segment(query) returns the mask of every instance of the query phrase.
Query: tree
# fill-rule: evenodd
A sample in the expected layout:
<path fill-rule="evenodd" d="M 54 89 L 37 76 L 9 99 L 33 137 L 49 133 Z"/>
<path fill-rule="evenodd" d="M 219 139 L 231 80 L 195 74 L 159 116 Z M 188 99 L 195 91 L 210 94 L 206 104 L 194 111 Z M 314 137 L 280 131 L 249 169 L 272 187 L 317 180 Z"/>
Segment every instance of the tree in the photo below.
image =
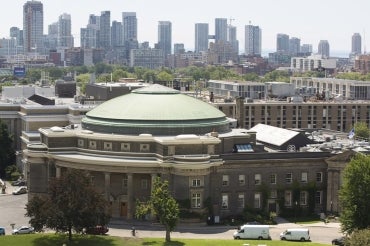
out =
<path fill-rule="evenodd" d="M 12 146 L 13 141 L 12 137 L 9 132 L 6 124 L 0 120 L 0 177 L 2 177 L 5 175 L 5 171 L 8 165 L 9 166 L 15 164 L 15 152 Z"/>
<path fill-rule="evenodd" d="M 355 122 L 354 129 L 356 137 L 359 137 L 365 139 L 369 139 L 370 133 L 369 128 L 368 128 L 366 123 L 364 122 L 357 122 L 356 124 Z"/>
<path fill-rule="evenodd" d="M 170 241 L 170 232 L 172 232 L 176 226 L 178 221 L 179 215 L 179 206 L 175 199 L 170 195 L 168 188 L 168 181 L 162 181 L 160 177 L 157 177 L 154 182 L 153 187 L 149 201 L 143 202 L 137 201 L 136 212 L 135 214 L 137 218 L 144 216 L 150 213 L 154 213 L 158 217 L 161 224 L 164 225 L 166 232 L 165 240 L 168 242 Z"/>
<path fill-rule="evenodd" d="M 44 227 L 50 228 L 60 232 L 68 232 L 69 240 L 72 241 L 72 230 L 81 233 L 84 228 L 92 227 L 98 225 L 106 225 L 109 221 L 110 217 L 108 209 L 109 204 L 102 195 L 95 190 L 91 182 L 90 176 L 85 172 L 77 170 L 67 170 L 61 177 L 52 179 L 49 184 L 48 194 L 44 196 L 36 196 L 31 199 L 26 206 L 27 211 L 26 216 L 30 217 L 30 224 L 34 227 L 36 231 L 42 231 Z"/>
<path fill-rule="evenodd" d="M 342 210 L 340 218 L 342 225 L 342 231 L 350 233 L 356 230 L 366 229 L 366 228 L 370 227 L 370 215 L 368 211 L 368 206 L 370 202 L 370 157 L 362 154 L 357 154 L 349 163 L 344 170 L 343 181 L 343 185 L 339 192 L 339 197 Z"/>

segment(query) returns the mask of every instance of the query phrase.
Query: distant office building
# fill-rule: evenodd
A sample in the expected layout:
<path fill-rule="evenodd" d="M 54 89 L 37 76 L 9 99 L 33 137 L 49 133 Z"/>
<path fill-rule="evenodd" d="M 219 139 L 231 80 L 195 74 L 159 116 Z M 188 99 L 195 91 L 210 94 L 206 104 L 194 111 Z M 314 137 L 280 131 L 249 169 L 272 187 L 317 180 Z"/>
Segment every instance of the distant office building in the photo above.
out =
<path fill-rule="evenodd" d="M 237 39 L 237 30 L 235 26 L 229 25 L 228 28 L 228 39 L 227 39 L 230 44 L 231 44 L 232 48 L 236 54 L 239 54 L 239 43 Z"/>
<path fill-rule="evenodd" d="M 328 59 L 327 57 L 323 57 L 320 55 L 312 55 L 314 56 L 304 57 L 292 57 L 291 60 L 291 70 L 297 72 L 303 72 L 318 70 L 319 68 L 323 68 L 327 70 L 326 71 L 330 72 L 335 70 L 336 68 L 336 59 Z"/>
<path fill-rule="evenodd" d="M 112 22 L 111 33 L 111 43 L 113 48 L 118 46 L 123 45 L 123 27 L 121 22 L 114 21 Z"/>
<path fill-rule="evenodd" d="M 225 18 L 216 18 L 215 21 L 215 41 L 227 41 L 227 19 Z"/>
<path fill-rule="evenodd" d="M 302 53 L 312 53 L 312 44 L 302 44 L 301 49 L 300 49 Z"/>
<path fill-rule="evenodd" d="M 15 38 L 17 41 L 17 46 L 23 46 L 23 30 L 21 30 L 17 27 L 11 27 L 10 30 L 10 36 L 11 38 Z"/>
<path fill-rule="evenodd" d="M 318 54 L 322 56 L 327 58 L 330 57 L 330 46 L 328 41 L 326 40 L 320 40 L 319 44 L 318 45 Z"/>
<path fill-rule="evenodd" d="M 250 56 L 256 56 L 254 55 L 260 56 L 261 54 L 262 40 L 262 31 L 259 26 L 247 25 L 245 27 L 245 55 Z"/>
<path fill-rule="evenodd" d="M 97 48 L 98 46 L 98 29 L 96 25 L 94 24 L 88 24 L 86 28 L 81 28 L 80 31 L 80 44 L 81 48 Z"/>
<path fill-rule="evenodd" d="M 227 63 L 231 61 L 236 62 L 238 61 L 238 55 L 234 50 L 230 42 L 224 41 L 218 40 L 220 41 L 211 42 L 209 46 L 209 50 L 207 53 L 207 63 L 210 64 L 223 64 Z"/>
<path fill-rule="evenodd" d="M 158 26 L 158 48 L 163 50 L 164 54 L 165 58 L 166 57 L 172 53 L 172 25 L 170 21 L 159 21 Z"/>
<path fill-rule="evenodd" d="M 174 45 L 174 53 L 175 55 L 180 54 L 186 53 L 185 52 L 184 44 L 182 43 L 177 43 L 175 44 Z"/>
<path fill-rule="evenodd" d="M 44 25 L 43 16 L 43 4 L 39 1 L 27 1 L 23 7 L 23 31 L 24 49 L 25 53 L 38 52 L 43 50 L 43 23 Z"/>
<path fill-rule="evenodd" d="M 368 54 L 364 54 L 356 56 L 355 55 L 354 66 L 355 71 L 365 74 L 369 73 L 370 71 L 370 55 Z"/>
<path fill-rule="evenodd" d="M 277 34 L 276 47 L 276 51 L 279 52 L 289 52 L 289 35 L 281 33 L 279 33 Z"/>
<path fill-rule="evenodd" d="M 73 37 L 71 31 L 71 15 L 65 13 L 60 16 L 58 22 L 57 27 L 58 43 L 58 47 L 65 47 L 70 48 L 74 46 Z"/>
<path fill-rule="evenodd" d="M 109 49 L 111 46 L 111 29 L 110 24 L 111 26 L 110 15 L 110 11 L 102 11 L 101 14 L 100 19 L 99 38 L 99 47 L 105 49 Z"/>
<path fill-rule="evenodd" d="M 202 52 L 203 51 L 207 51 L 208 49 L 208 44 L 209 28 L 209 24 L 207 23 L 196 23 L 195 26 L 195 52 L 198 53 Z"/>
<path fill-rule="evenodd" d="M 146 49 L 131 49 L 130 54 L 130 67 L 141 67 L 145 68 L 154 69 L 160 68 L 164 66 L 164 51 L 161 49 L 153 49 L 150 48 Z"/>
<path fill-rule="evenodd" d="M 351 53 L 356 54 L 362 54 L 362 42 L 361 35 L 358 33 L 354 33 L 352 36 L 352 46 Z"/>
<path fill-rule="evenodd" d="M 136 40 L 138 39 L 137 34 L 137 23 L 136 12 L 123 12 L 122 15 L 123 34 L 123 39 L 124 41 L 131 40 Z"/>
<path fill-rule="evenodd" d="M 289 53 L 293 55 L 298 55 L 296 54 L 300 53 L 300 39 L 295 37 L 293 37 L 289 39 Z"/>

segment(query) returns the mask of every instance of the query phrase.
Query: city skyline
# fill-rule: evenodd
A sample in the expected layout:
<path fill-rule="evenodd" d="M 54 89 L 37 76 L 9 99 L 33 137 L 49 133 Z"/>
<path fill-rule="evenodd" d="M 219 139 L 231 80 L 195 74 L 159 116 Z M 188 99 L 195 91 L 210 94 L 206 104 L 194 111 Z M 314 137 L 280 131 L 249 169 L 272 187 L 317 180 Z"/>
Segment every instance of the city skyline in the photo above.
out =
<path fill-rule="evenodd" d="M 356 5 L 348 5 L 330 0 L 324 2 L 316 0 L 311 1 L 302 8 L 292 0 L 277 1 L 267 0 L 248 2 L 237 0 L 231 0 L 225 5 L 219 6 L 209 1 L 197 1 L 190 0 L 182 5 L 175 5 L 167 0 L 159 0 L 155 2 L 131 1 L 121 2 L 117 0 L 92 3 L 86 0 L 76 1 L 67 0 L 60 2 L 48 0 L 42 0 L 44 7 L 44 33 L 46 33 L 47 26 L 57 21 L 59 16 L 65 13 L 71 15 L 72 27 L 72 33 L 75 39 L 75 46 L 79 46 L 80 28 L 86 27 L 90 13 L 97 15 L 104 11 L 111 11 L 111 22 L 115 21 L 122 22 L 122 12 L 136 12 L 138 27 L 138 42 L 149 41 L 151 46 L 158 42 L 158 21 L 170 21 L 172 25 L 172 46 L 176 43 L 184 43 L 185 50 L 195 50 L 195 23 L 209 23 L 209 34 L 215 35 L 215 18 L 225 18 L 237 28 L 237 38 L 239 42 L 240 52 L 244 52 L 244 27 L 250 24 L 261 27 L 262 33 L 262 53 L 276 51 L 276 37 L 278 33 L 284 33 L 300 39 L 302 44 L 312 44 L 314 53 L 318 51 L 318 44 L 320 40 L 328 40 L 332 56 L 339 52 L 349 54 L 351 50 L 351 38 L 354 33 L 358 33 L 362 36 L 363 52 L 367 45 L 366 33 L 370 31 L 365 25 L 370 19 L 365 11 L 370 7 L 370 2 L 359 0 Z M 0 38 L 9 37 L 10 28 L 14 26 L 22 29 L 23 15 L 22 11 L 23 5 L 28 1 L 22 0 L 8 2 L 1 15 L 2 22 L 8 24 L 0 26 Z"/>

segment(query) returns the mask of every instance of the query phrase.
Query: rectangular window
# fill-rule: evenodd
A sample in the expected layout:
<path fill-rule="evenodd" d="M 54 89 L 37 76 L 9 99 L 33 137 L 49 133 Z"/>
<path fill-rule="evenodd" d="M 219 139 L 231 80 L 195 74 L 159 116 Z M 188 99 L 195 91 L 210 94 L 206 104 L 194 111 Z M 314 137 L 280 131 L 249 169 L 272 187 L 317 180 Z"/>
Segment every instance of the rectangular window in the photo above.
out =
<path fill-rule="evenodd" d="M 211 155 L 215 154 L 215 146 L 213 145 L 208 145 L 208 154 Z"/>
<path fill-rule="evenodd" d="M 277 190 L 271 190 L 270 193 L 270 198 L 275 199 L 277 198 Z"/>
<path fill-rule="evenodd" d="M 317 172 L 316 175 L 316 181 L 318 182 L 322 182 L 323 180 L 323 173 L 321 172 Z"/>
<path fill-rule="evenodd" d="M 124 177 L 122 180 L 122 190 L 127 190 L 128 185 L 128 181 L 127 177 Z"/>
<path fill-rule="evenodd" d="M 254 208 L 261 208 L 261 194 L 259 193 L 255 193 L 254 196 Z"/>
<path fill-rule="evenodd" d="M 226 194 L 222 194 L 222 209 L 228 209 L 228 195 Z"/>
<path fill-rule="evenodd" d="M 270 177 L 270 184 L 276 184 L 277 176 L 276 174 L 271 174 Z"/>
<path fill-rule="evenodd" d="M 201 194 L 199 193 L 192 193 L 191 202 L 191 207 L 194 208 L 201 208 Z"/>
<path fill-rule="evenodd" d="M 284 198 L 284 204 L 287 208 L 288 207 L 292 206 L 292 192 L 290 191 L 285 191 Z"/>
<path fill-rule="evenodd" d="M 222 178 L 222 186 L 228 186 L 229 184 L 229 176 L 227 175 L 223 175 Z"/>
<path fill-rule="evenodd" d="M 239 175 L 239 185 L 241 186 L 245 185 L 245 175 Z"/>
<path fill-rule="evenodd" d="M 141 189 L 148 189 L 148 180 L 146 179 L 142 179 L 141 182 Z"/>
<path fill-rule="evenodd" d="M 301 182 L 303 183 L 307 183 L 308 179 L 308 173 L 306 172 L 302 172 L 301 175 Z"/>
<path fill-rule="evenodd" d="M 300 194 L 300 205 L 305 205 L 303 206 L 307 205 L 307 192 L 305 191 L 301 191 Z"/>
<path fill-rule="evenodd" d="M 191 182 L 192 186 L 193 187 L 200 187 L 201 185 L 201 180 L 199 179 L 192 179 L 192 184 Z"/>
<path fill-rule="evenodd" d="M 261 174 L 255 174 L 255 179 L 254 177 L 255 185 L 260 185 L 261 183 Z"/>
<path fill-rule="evenodd" d="M 245 206 L 245 198 L 243 193 L 239 193 L 241 194 L 238 194 L 238 208 L 244 208 Z"/>
<path fill-rule="evenodd" d="M 322 191 L 316 191 L 315 196 L 315 203 L 318 204 L 322 204 Z"/>
<path fill-rule="evenodd" d="M 287 184 L 293 183 L 292 182 L 292 173 L 288 173 L 287 172 L 286 177 L 285 179 Z"/>

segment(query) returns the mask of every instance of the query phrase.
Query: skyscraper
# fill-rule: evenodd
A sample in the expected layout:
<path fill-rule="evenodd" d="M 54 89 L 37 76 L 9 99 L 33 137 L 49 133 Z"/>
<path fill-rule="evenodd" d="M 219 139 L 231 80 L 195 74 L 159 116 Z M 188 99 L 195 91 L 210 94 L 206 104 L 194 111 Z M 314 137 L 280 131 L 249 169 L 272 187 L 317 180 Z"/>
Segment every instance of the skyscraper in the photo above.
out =
<path fill-rule="evenodd" d="M 130 41 L 134 40 L 136 41 L 138 39 L 137 34 L 137 23 L 136 12 L 123 12 L 122 15 L 123 34 L 123 40 L 126 41 L 130 40 Z"/>
<path fill-rule="evenodd" d="M 105 49 L 109 49 L 111 46 L 111 36 L 110 17 L 110 11 L 102 11 L 101 14 L 100 18 L 99 33 L 99 43 L 100 43 L 99 47 Z"/>
<path fill-rule="evenodd" d="M 239 43 L 237 39 L 237 30 L 235 26 L 229 25 L 228 28 L 228 37 L 227 39 L 230 44 L 231 44 L 233 51 L 237 54 L 239 54 Z"/>
<path fill-rule="evenodd" d="M 21 30 L 17 27 L 11 27 L 10 30 L 10 36 L 11 38 L 15 38 L 17 41 L 17 46 L 23 46 L 23 30 Z"/>
<path fill-rule="evenodd" d="M 71 33 L 71 15 L 65 13 L 60 16 L 59 15 L 57 35 L 58 35 L 58 47 L 65 47 L 69 48 L 73 47 L 73 37 Z"/>
<path fill-rule="evenodd" d="M 207 23 L 196 23 L 195 26 L 195 52 L 197 53 L 208 50 L 208 44 L 209 28 L 209 24 Z"/>
<path fill-rule="evenodd" d="M 111 33 L 111 43 L 113 48 L 119 46 L 123 44 L 123 27 L 121 22 L 114 21 L 112 22 Z"/>
<path fill-rule="evenodd" d="M 312 53 L 312 44 L 302 44 L 300 51 L 303 53 Z"/>
<path fill-rule="evenodd" d="M 301 46 L 300 44 L 301 40 L 299 38 L 293 37 L 289 39 L 289 53 L 295 56 L 296 55 L 300 52 L 300 46 Z"/>
<path fill-rule="evenodd" d="M 260 56 L 261 54 L 262 40 L 262 30 L 258 27 L 260 26 L 246 25 L 245 28 L 245 55 L 250 55 L 254 56 L 255 55 Z"/>
<path fill-rule="evenodd" d="M 352 36 L 352 46 L 351 53 L 354 54 L 362 54 L 362 42 L 361 35 L 358 33 L 354 33 Z"/>
<path fill-rule="evenodd" d="M 163 50 L 165 57 L 168 55 L 170 55 L 172 52 L 172 26 L 171 22 L 167 21 L 159 21 L 158 26 L 158 48 Z"/>
<path fill-rule="evenodd" d="M 330 46 L 328 41 L 326 40 L 320 40 L 319 44 L 318 45 L 318 55 L 319 53 L 322 57 L 326 58 L 329 58 L 330 56 Z"/>
<path fill-rule="evenodd" d="M 215 42 L 220 41 L 227 41 L 227 19 L 225 18 L 216 18 L 215 21 Z"/>
<path fill-rule="evenodd" d="M 43 50 L 43 4 L 38 1 L 27 1 L 23 7 L 23 31 L 24 49 L 25 53 L 34 52 L 39 52 Z"/>
<path fill-rule="evenodd" d="M 276 51 L 279 52 L 289 52 L 289 35 L 281 33 L 279 33 L 277 34 L 276 47 Z"/>

